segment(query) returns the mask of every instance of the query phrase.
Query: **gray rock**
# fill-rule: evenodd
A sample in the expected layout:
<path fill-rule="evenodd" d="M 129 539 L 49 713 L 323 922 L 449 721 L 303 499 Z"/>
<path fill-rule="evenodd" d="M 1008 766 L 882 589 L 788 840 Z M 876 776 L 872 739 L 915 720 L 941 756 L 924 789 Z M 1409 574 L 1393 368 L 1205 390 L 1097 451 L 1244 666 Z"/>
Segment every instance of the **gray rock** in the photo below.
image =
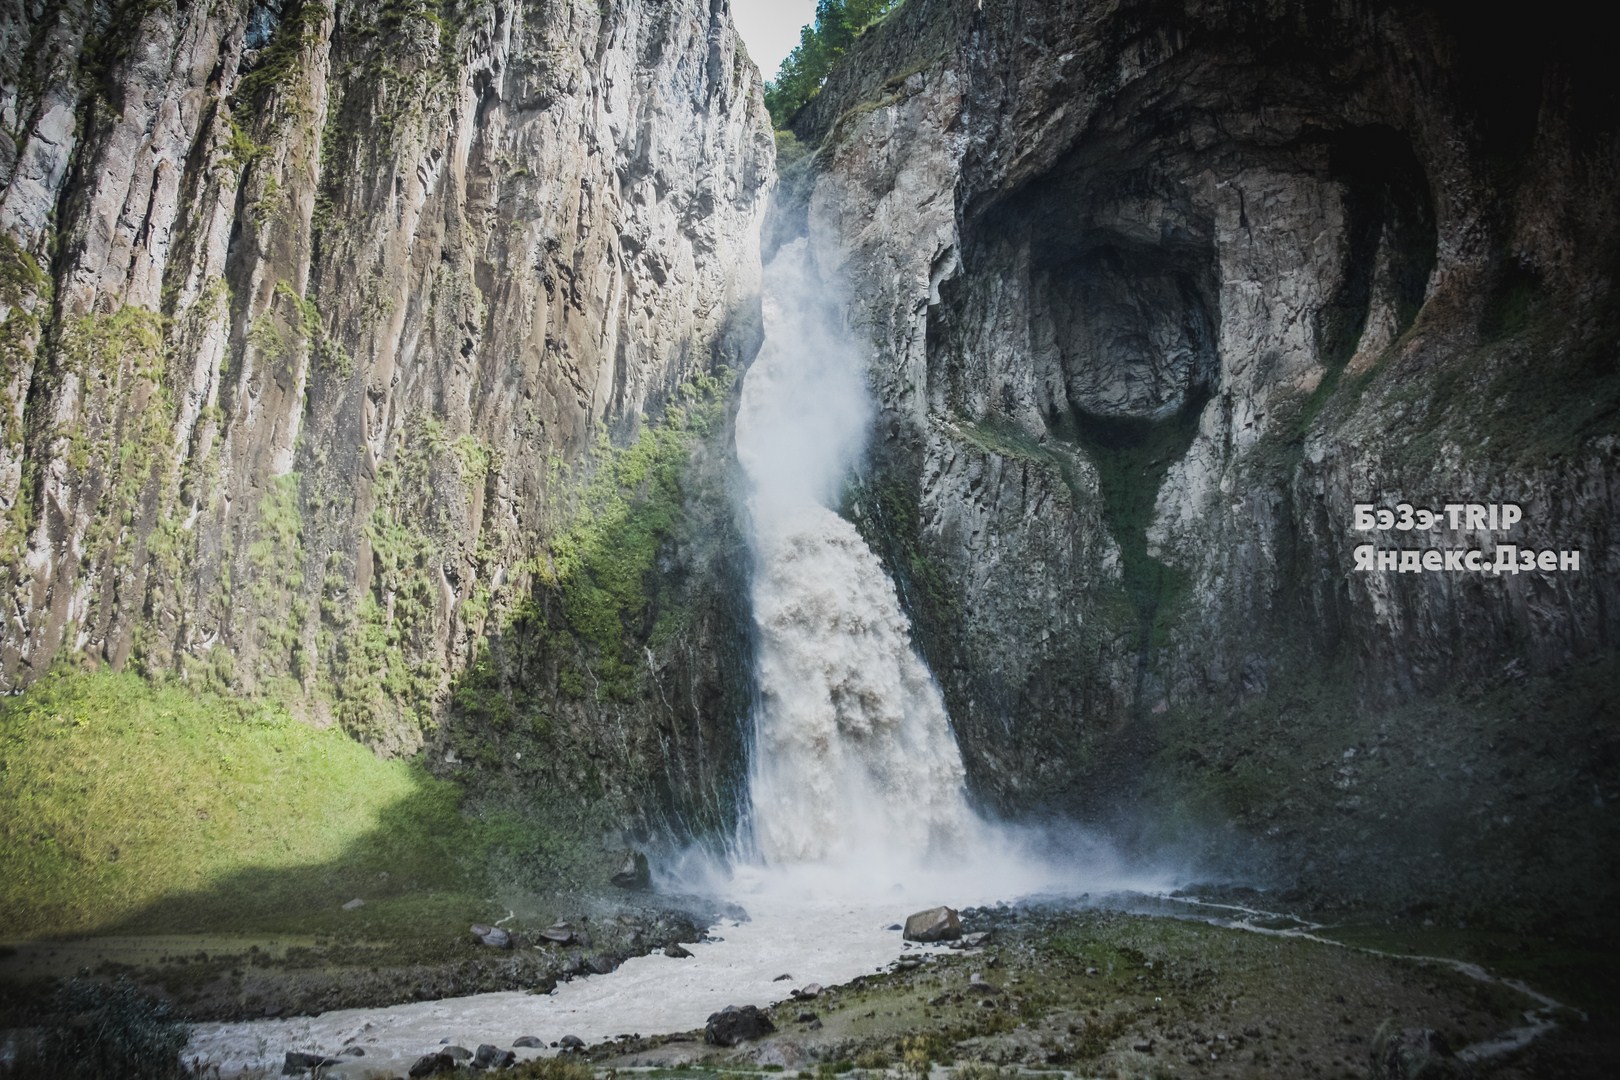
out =
<path fill-rule="evenodd" d="M 365 901 L 360 898 L 355 898 L 341 905 L 342 910 L 349 911 L 357 910 L 365 905 Z"/>
<path fill-rule="evenodd" d="M 543 1039 L 530 1035 L 517 1037 L 512 1044 L 513 1047 L 524 1048 L 542 1048 L 546 1045 Z"/>
<path fill-rule="evenodd" d="M 665 956 L 678 959 L 689 958 L 693 955 L 691 952 L 678 943 L 672 943 L 664 948 L 663 952 Z"/>
<path fill-rule="evenodd" d="M 631 890 L 645 890 L 651 886 L 650 866 L 647 858 L 642 852 L 632 851 L 627 853 L 619 870 L 611 878 L 612 884 L 618 887 Z"/>
<path fill-rule="evenodd" d="M 5 18 L 4 42 L 38 31 L 27 81 L 7 75 L 5 144 L 0 229 L 41 257 L 61 239 L 54 294 L 71 313 L 162 312 L 164 410 L 152 413 L 140 356 L 110 353 L 105 379 L 66 364 L 46 392 L 32 370 L 1 366 L 0 453 L 0 594 L 18 599 L 0 638 L 0 690 L 79 647 L 64 625 L 82 626 L 98 657 L 123 659 L 138 636 L 151 665 L 177 671 L 183 658 L 232 655 L 243 678 L 287 656 L 260 631 L 268 622 L 313 642 L 324 591 L 338 624 L 356 626 L 371 559 L 332 561 L 328 575 L 284 575 L 300 559 L 353 548 L 377 512 L 418 537 L 445 521 L 447 552 L 498 534 L 502 567 L 528 554 L 545 516 L 518 510 L 543 500 L 547 458 L 578 465 L 600 431 L 641 424 L 684 380 L 739 350 L 737 316 L 758 288 L 758 224 L 771 183 L 772 140 L 758 81 L 727 18 L 714 18 L 709 0 L 618 4 L 613 20 L 579 19 L 569 5 L 536 5 L 444 52 L 446 86 L 484 87 L 473 110 L 455 92 L 424 98 L 407 134 L 356 67 L 337 61 L 355 41 L 343 18 L 315 20 L 277 101 L 314 123 L 255 126 L 267 150 L 251 167 L 233 159 L 213 102 L 235 97 L 252 65 L 239 62 L 250 8 L 260 38 L 269 4 L 151 6 L 118 28 L 119 62 L 87 78 L 103 16 Z M 474 592 L 502 589 L 504 573 L 462 557 L 407 561 L 396 584 L 419 598 L 421 626 L 451 627 Z M 277 478 L 307 525 L 319 490 L 365 493 L 332 513 L 318 547 L 312 527 L 275 569 L 254 566 L 249 543 L 276 544 L 260 505 Z M 121 442 L 150 420 L 145 445 L 166 447 L 164 475 L 123 489 L 105 488 Z M 400 638 L 401 663 L 454 675 L 467 658 L 450 634 L 414 633 Z M 208 506 L 194 518 L 198 556 L 165 570 L 145 556 L 155 528 Z M 484 474 L 443 449 L 417 456 L 406 426 L 443 422 L 448 438 L 511 467 Z M 406 755 L 422 745 L 422 731 L 385 695 L 374 715 L 377 748 Z M 41 487 L 37 530 L 10 532 L 14 487 L 24 462 Z M 408 68 L 438 63 L 439 41 L 419 23 L 390 44 Z M 406 467 L 431 498 L 380 498 L 379 469 Z M 48 415 L 71 427 L 91 464 L 74 468 L 59 440 L 32 437 Z M 342 682 L 341 650 L 309 649 L 310 679 Z M 326 245 L 313 242 L 317 188 L 342 210 Z M 321 146 L 319 116 L 348 102 L 345 144 Z M 375 276 L 323 272 L 349 260 L 348 241 L 365 244 Z M 219 596 L 251 574 L 257 583 L 203 618 L 194 597 Z M 81 127 L 94 94 L 119 100 L 116 119 Z M 631 785 L 670 763 L 656 751 L 629 763 Z M 423 250 L 446 251 L 444 271 L 422 274 L 415 260 Z M 304 334 L 300 303 L 324 316 L 320 332 Z M 652 705 L 625 709 L 626 731 L 652 715 Z M 498 283 L 479 267 L 504 264 Z"/>
<path fill-rule="evenodd" d="M 1466 1080 L 1474 1075 L 1469 1066 L 1454 1055 L 1446 1039 L 1436 1030 L 1421 1028 L 1401 1029 L 1392 1021 L 1387 1021 L 1376 1033 L 1369 1052 L 1370 1077 L 1374 1080 Z"/>
<path fill-rule="evenodd" d="M 960 918 L 956 911 L 946 906 L 942 906 L 912 914 L 906 921 L 903 935 L 906 940 L 931 943 L 959 938 L 962 933 Z"/>
<path fill-rule="evenodd" d="M 286 1051 L 283 1062 L 282 1075 L 297 1075 L 319 1067 L 336 1064 L 338 1060 L 325 1055 L 317 1053 Z"/>
<path fill-rule="evenodd" d="M 471 927 L 471 933 L 476 940 L 489 947 L 505 949 L 512 947 L 512 940 L 510 935 L 504 928 L 476 924 Z"/>
<path fill-rule="evenodd" d="M 598 974 L 607 974 L 616 970 L 622 962 L 619 958 L 611 954 L 603 953 L 594 954 L 587 960 L 586 965 L 591 972 Z"/>
<path fill-rule="evenodd" d="M 566 1035 L 560 1039 L 559 1044 L 561 1049 L 568 1051 L 576 1051 L 584 1048 L 586 1043 L 580 1038 L 573 1035 Z"/>
<path fill-rule="evenodd" d="M 586 932 L 567 923 L 557 923 L 540 931 L 539 937 L 550 944 L 567 945 L 573 944 L 589 946 L 589 936 Z"/>
<path fill-rule="evenodd" d="M 440 1052 L 423 1055 L 412 1065 L 409 1071 L 409 1077 L 414 1078 L 431 1076 L 443 1073 L 453 1072 L 456 1068 L 456 1060 L 448 1053 Z"/>
<path fill-rule="evenodd" d="M 765 1014 L 754 1005 L 730 1006 L 709 1016 L 705 1026 L 705 1043 L 723 1047 L 733 1047 L 744 1041 L 755 1039 L 775 1031 L 775 1026 Z"/>
<path fill-rule="evenodd" d="M 510 1050 L 503 1050 L 491 1044 L 480 1044 L 473 1058 L 473 1066 L 480 1069 L 505 1068 L 515 1063 L 516 1059 L 515 1053 Z"/>
<path fill-rule="evenodd" d="M 447 1054 L 459 1062 L 469 1060 L 474 1056 L 474 1052 L 458 1045 L 445 1045 L 444 1049 L 440 1052 Z"/>

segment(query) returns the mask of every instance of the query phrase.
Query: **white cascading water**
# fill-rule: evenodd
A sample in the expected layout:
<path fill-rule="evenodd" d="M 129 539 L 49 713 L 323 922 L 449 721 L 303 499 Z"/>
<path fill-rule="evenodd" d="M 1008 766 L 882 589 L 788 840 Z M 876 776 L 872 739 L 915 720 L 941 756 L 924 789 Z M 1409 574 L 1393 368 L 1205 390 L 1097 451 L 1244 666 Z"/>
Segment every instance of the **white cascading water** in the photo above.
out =
<path fill-rule="evenodd" d="M 845 479 L 862 453 L 872 413 L 863 354 L 841 327 L 840 307 L 816 274 L 805 240 L 784 247 L 766 270 L 764 345 L 743 383 L 735 447 L 749 485 L 747 503 L 755 563 L 752 598 L 758 634 L 758 705 L 750 783 L 750 847 L 766 867 L 823 867 L 825 880 L 868 891 L 985 850 L 985 826 L 967 805 L 962 760 L 938 689 L 917 653 L 892 580 L 853 526 L 832 509 Z"/>
<path fill-rule="evenodd" d="M 841 309 L 815 275 L 803 241 L 785 248 L 767 270 L 766 342 L 745 380 L 737 423 L 737 453 L 748 477 L 760 694 L 743 856 L 721 880 L 701 864 L 665 871 L 679 888 L 726 890 L 745 904 L 749 917 L 722 925 L 722 934 L 688 945 L 690 960 L 655 954 L 631 958 L 614 974 L 571 980 L 545 996 L 511 992 L 325 1013 L 319 1017 L 195 1025 L 189 1052 L 231 1077 L 276 1069 L 285 1051 L 363 1046 L 367 1055 L 331 1069 L 334 1078 L 400 1072 L 444 1042 L 506 1045 L 518 1034 L 537 1032 L 550 1041 L 571 1033 L 591 1043 L 623 1033 L 691 1030 L 724 1005 L 779 1001 L 791 986 L 779 976 L 832 985 L 878 969 L 901 953 L 900 934 L 884 929 L 920 907 L 1010 899 L 1037 890 L 1158 889 L 1163 883 L 1136 877 L 1099 846 L 1052 861 L 1026 856 L 1021 833 L 982 821 L 966 803 L 963 766 L 939 691 L 916 652 L 892 581 L 853 527 L 830 509 L 862 452 L 872 413 L 862 353 L 841 329 Z"/>

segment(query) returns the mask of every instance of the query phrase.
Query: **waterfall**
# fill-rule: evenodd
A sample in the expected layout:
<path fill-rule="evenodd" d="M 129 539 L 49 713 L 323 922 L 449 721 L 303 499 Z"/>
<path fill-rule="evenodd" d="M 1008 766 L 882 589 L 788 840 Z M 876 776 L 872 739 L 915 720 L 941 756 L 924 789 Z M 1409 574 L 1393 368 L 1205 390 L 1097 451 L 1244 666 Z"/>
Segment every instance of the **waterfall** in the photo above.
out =
<path fill-rule="evenodd" d="M 832 509 L 845 478 L 861 456 L 872 413 L 863 352 L 841 328 L 841 306 L 815 273 L 805 240 L 784 247 L 765 271 L 765 344 L 744 380 L 737 423 L 736 450 L 748 482 L 747 502 L 755 564 L 751 598 L 758 635 L 758 700 L 750 781 L 752 847 L 766 864 L 809 864 L 890 876 L 978 847 L 984 826 L 966 803 L 963 766 L 940 692 L 916 651 L 893 582 L 855 529 Z"/>

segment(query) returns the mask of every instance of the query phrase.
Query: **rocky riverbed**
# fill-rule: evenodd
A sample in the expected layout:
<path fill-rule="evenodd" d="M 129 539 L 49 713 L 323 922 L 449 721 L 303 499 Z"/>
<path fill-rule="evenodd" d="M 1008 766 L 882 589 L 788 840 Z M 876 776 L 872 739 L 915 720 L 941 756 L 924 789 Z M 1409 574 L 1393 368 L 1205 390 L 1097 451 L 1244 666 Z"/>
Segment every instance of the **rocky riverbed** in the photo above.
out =
<path fill-rule="evenodd" d="M 1604 1076 L 1615 1049 L 1611 1009 L 1567 1005 L 1548 1010 L 1558 1026 L 1521 1049 L 1497 1053 L 1495 1042 L 1546 1006 L 1536 996 L 1492 980 L 1468 976 L 1445 962 L 1406 959 L 1358 947 L 1219 926 L 1204 921 L 1119 911 L 997 907 L 962 912 L 965 934 L 989 934 L 980 948 L 906 955 L 887 969 L 823 992 L 813 1001 L 785 999 L 766 1012 L 777 1031 L 731 1049 L 707 1045 L 701 1032 L 610 1043 L 586 1051 L 597 1066 L 848 1071 L 987 1064 L 1009 1070 L 1058 1070 L 1079 1076 L 1346 1077 L 1413 1075 L 1374 1065 L 1405 1046 L 1427 1045 L 1433 1076 Z M 1352 938 L 1370 933 L 1366 927 L 1320 931 Z M 1386 926 L 1386 946 L 1402 947 L 1398 932 Z M 1186 915 L 1208 915 L 1211 910 L 1186 904 Z M 1422 1044 L 1419 1031 L 1436 1037 Z"/>

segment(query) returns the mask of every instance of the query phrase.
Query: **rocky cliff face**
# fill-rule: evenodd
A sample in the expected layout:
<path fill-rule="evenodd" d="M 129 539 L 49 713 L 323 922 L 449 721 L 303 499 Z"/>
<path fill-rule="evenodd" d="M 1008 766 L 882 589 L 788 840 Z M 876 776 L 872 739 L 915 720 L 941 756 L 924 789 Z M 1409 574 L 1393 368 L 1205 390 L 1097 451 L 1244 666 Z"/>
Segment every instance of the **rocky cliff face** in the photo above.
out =
<path fill-rule="evenodd" d="M 1408 889 L 1434 849 L 1513 881 L 1589 873 L 1613 891 L 1614 863 L 1588 846 L 1616 828 L 1613 704 L 1585 687 L 1589 662 L 1611 671 L 1616 624 L 1617 331 L 1616 98 L 1597 58 L 1558 27 L 1495 29 L 1436 5 L 981 4 L 967 0 L 913 0 L 865 35 L 793 126 L 818 152 L 784 187 L 801 195 L 780 231 L 807 230 L 823 264 L 851 280 L 883 407 L 877 456 L 850 504 L 893 567 L 949 699 L 979 796 L 1004 809 L 1058 808 L 1086 813 L 1145 796 L 1153 816 L 1235 823 L 1288 849 L 1286 873 L 1355 895 Z M 1384 547 L 1580 550 L 1580 570 L 1495 576 L 1454 570 L 1356 572 L 1353 550 L 1368 541 Z M 1356 532 L 1355 504 L 1519 503 L 1525 520 L 1511 531 Z M 1513 748 L 1545 740 L 1559 747 L 1527 770 Z M 1461 896 L 1476 885 L 1461 872 L 1433 891 Z"/>
<path fill-rule="evenodd" d="M 577 495 L 596 462 L 658 437 L 667 486 L 699 442 L 692 410 L 714 412 L 721 389 L 680 389 L 746 358 L 757 308 L 759 219 L 774 160 L 757 72 L 737 44 L 724 0 L 510 3 L 492 0 L 11 4 L 0 21 L 0 243 L 5 244 L 0 381 L 0 686 L 19 687 L 57 659 L 77 656 L 297 700 L 386 749 L 419 747 L 485 636 L 503 637 L 516 611 L 553 627 L 537 679 L 601 661 L 563 612 L 571 579 L 588 582 L 597 565 L 560 562 L 549 545 L 601 509 Z M 703 650 L 675 636 L 646 653 L 647 699 L 666 691 L 659 716 L 634 716 L 655 750 L 673 716 L 693 724 L 731 651 L 726 610 L 700 607 L 689 634 L 718 634 Z M 654 523 L 646 557 L 661 559 L 669 604 L 717 595 L 711 558 L 695 570 L 672 519 Z M 559 724 L 603 720 L 602 699 L 578 688 L 547 714 Z M 645 470 L 613 491 L 634 510 L 647 499 Z M 677 647 L 702 656 L 668 673 Z M 638 660 L 646 632 L 629 627 Z"/>

